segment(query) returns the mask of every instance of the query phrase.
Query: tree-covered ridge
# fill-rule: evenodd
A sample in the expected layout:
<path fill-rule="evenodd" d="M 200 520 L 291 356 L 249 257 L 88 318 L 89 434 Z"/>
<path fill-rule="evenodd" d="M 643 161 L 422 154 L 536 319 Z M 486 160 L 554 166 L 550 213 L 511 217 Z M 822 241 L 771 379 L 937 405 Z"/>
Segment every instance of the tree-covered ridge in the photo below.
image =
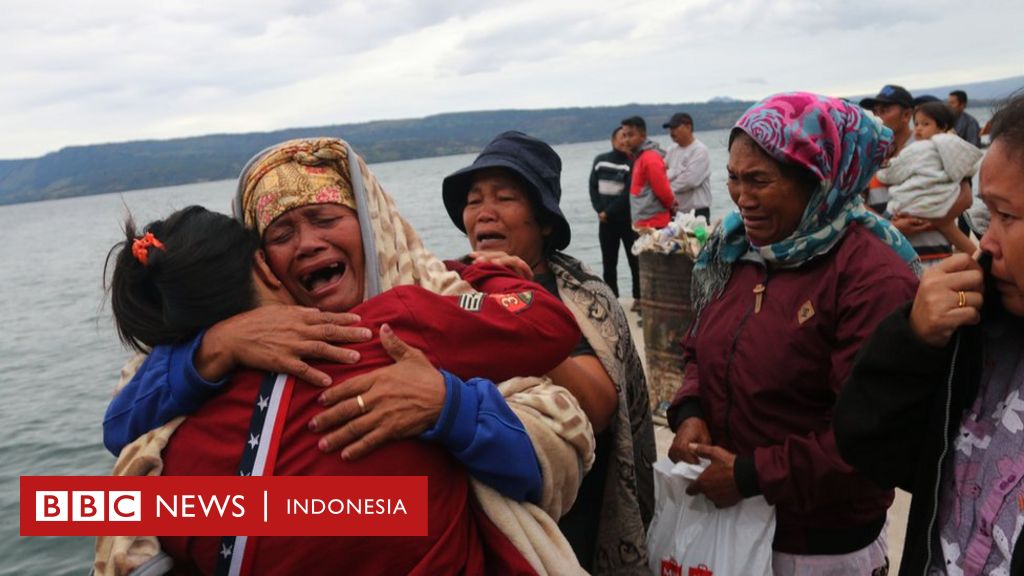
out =
<path fill-rule="evenodd" d="M 202 182 L 236 177 L 247 159 L 264 148 L 286 139 L 316 136 L 332 136 L 347 139 L 370 163 L 477 152 L 495 135 L 506 130 L 520 130 L 555 144 L 606 139 L 621 119 L 635 114 L 644 117 L 652 134 L 662 134 L 661 126 L 674 112 L 685 111 L 693 116 L 697 131 L 730 127 L 750 103 L 729 100 L 695 104 L 636 104 L 608 107 L 484 111 L 441 114 L 418 119 L 376 121 L 364 123 L 288 129 L 261 133 L 211 135 L 168 140 L 131 142 L 68 147 L 38 158 L 19 160 L 0 160 L 0 204 L 6 204 Z"/>

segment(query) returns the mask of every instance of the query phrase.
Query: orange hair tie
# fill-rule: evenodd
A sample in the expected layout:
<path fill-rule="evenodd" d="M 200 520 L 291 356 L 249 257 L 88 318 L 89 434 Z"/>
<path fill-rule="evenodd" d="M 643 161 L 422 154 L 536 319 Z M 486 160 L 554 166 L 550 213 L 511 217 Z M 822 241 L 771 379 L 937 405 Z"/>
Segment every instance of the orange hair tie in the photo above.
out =
<path fill-rule="evenodd" d="M 148 265 L 148 255 L 150 246 L 163 250 L 165 247 L 151 232 L 147 232 L 142 238 L 138 238 L 133 241 L 131 250 L 134 257 L 143 265 Z"/>

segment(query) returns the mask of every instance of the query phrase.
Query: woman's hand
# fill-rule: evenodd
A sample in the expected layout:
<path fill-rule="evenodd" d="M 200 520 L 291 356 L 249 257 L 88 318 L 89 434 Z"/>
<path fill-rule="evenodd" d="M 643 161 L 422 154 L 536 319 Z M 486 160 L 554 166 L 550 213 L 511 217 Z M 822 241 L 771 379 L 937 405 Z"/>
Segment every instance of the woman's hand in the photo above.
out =
<path fill-rule="evenodd" d="M 521 258 L 499 251 L 473 251 L 468 254 L 473 264 L 486 263 L 490 263 L 507 268 L 522 278 L 528 280 L 532 280 L 534 275 L 530 265 Z"/>
<path fill-rule="evenodd" d="M 397 337 L 388 325 L 384 323 L 380 330 L 381 345 L 396 363 L 350 379 L 327 389 L 321 394 L 320 403 L 328 407 L 310 421 L 310 429 L 324 434 L 319 443 L 319 448 L 326 453 L 342 449 L 342 458 L 352 460 L 365 456 L 387 441 L 413 437 L 433 426 L 439 417 L 444 405 L 446 390 L 443 376 L 420 350 L 413 348 Z"/>
<path fill-rule="evenodd" d="M 925 272 L 913 304 L 910 316 L 910 326 L 918 337 L 931 346 L 944 347 L 949 341 L 954 331 L 963 325 L 974 324 L 980 322 L 980 310 L 983 304 L 983 272 L 977 262 L 968 254 L 955 254 Z"/>
<path fill-rule="evenodd" d="M 734 464 L 737 456 L 721 447 L 704 444 L 697 444 L 692 447 L 693 452 L 699 457 L 710 459 L 711 463 L 705 471 L 687 488 L 686 493 L 692 495 L 703 494 L 719 508 L 724 508 L 734 505 L 744 498 L 740 493 L 734 477 Z"/>
<path fill-rule="evenodd" d="M 686 419 L 680 424 L 669 450 L 668 455 L 673 462 L 683 461 L 692 464 L 698 463 L 699 458 L 694 450 L 694 446 L 700 444 L 707 444 L 711 441 L 709 432 L 705 421 L 698 417 L 691 417 Z"/>
<path fill-rule="evenodd" d="M 329 386 L 332 380 L 327 374 L 311 367 L 305 359 L 316 359 L 332 362 L 350 364 L 359 361 L 359 352 L 334 345 L 338 343 L 355 343 L 367 341 L 372 337 L 370 330 L 364 327 L 352 326 L 360 321 L 359 316 L 349 313 L 330 313 L 311 308 L 281 305 L 259 307 L 214 324 L 205 334 L 194 359 L 196 369 L 203 378 L 212 381 L 219 380 L 240 365 L 272 372 L 284 372 L 318 385 Z"/>

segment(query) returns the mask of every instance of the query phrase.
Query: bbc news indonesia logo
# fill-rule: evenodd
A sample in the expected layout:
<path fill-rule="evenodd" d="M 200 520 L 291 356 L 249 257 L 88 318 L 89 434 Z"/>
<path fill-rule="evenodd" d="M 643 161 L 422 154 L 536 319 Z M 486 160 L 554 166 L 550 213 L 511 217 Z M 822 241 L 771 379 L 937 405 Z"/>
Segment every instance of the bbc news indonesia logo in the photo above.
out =
<path fill-rule="evenodd" d="M 130 533 L 163 536 L 191 535 L 196 536 L 246 535 L 259 536 L 425 536 L 427 532 L 427 477 L 305 477 L 291 476 L 269 477 L 33 477 L 23 476 L 20 480 L 20 533 L 24 536 L 98 536 Z"/>
<path fill-rule="evenodd" d="M 39 491 L 35 492 L 35 521 L 40 522 L 102 522 L 106 521 L 117 522 L 137 522 L 141 520 L 141 509 L 142 491 L 102 491 L 98 490 L 78 491 Z"/>

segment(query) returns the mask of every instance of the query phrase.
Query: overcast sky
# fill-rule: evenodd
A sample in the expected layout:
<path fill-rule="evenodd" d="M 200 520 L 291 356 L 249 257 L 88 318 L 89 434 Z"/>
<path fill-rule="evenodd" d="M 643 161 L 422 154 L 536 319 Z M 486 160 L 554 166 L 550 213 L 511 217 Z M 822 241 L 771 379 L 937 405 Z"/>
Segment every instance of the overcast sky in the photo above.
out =
<path fill-rule="evenodd" d="M 1024 3 L 1019 0 L 864 0 L 668 0 L 664 1 L 562 0 L 365 0 L 332 2 L 325 0 L 165 0 L 159 3 L 134 0 L 85 0 L 38 2 L 0 0 L 0 158 L 34 157 L 69 145 L 405 118 L 451 111 L 703 101 L 716 96 L 755 99 L 776 91 L 800 89 L 839 95 L 874 93 L 887 81 L 913 88 L 980 81 L 1024 74 Z"/>

